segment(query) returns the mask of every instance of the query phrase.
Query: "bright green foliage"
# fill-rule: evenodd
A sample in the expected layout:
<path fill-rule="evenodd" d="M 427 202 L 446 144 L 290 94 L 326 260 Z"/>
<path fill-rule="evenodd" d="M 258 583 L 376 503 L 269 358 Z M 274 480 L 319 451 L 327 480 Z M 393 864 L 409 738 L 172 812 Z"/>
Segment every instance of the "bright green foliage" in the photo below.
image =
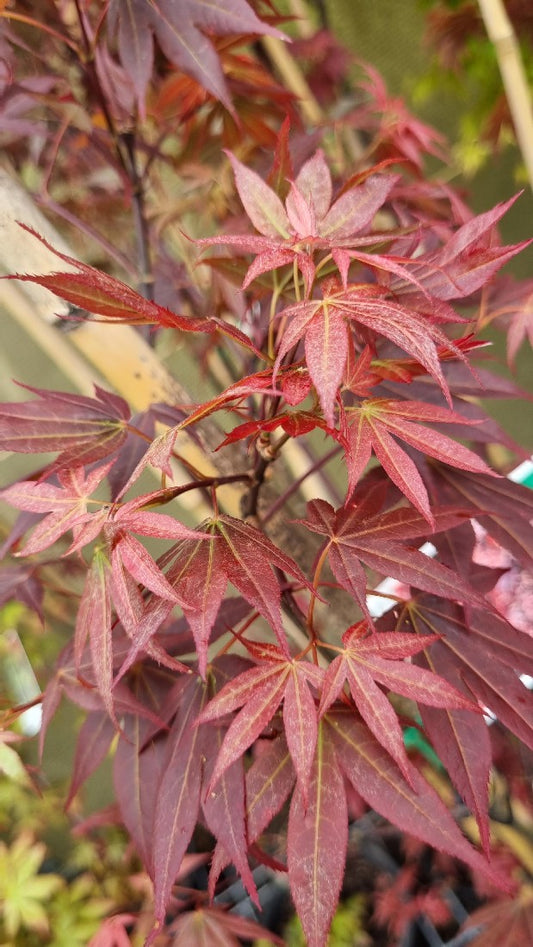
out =
<path fill-rule="evenodd" d="M 29 832 L 21 832 L 10 847 L 0 841 L 0 908 L 5 934 L 13 939 L 22 927 L 45 934 L 49 928 L 47 902 L 63 885 L 62 879 L 54 874 L 38 874 L 46 853 L 45 845 L 36 841 Z"/>
<path fill-rule="evenodd" d="M 354 895 L 343 902 L 336 912 L 332 924 L 327 947 L 369 947 L 371 942 L 369 936 L 364 930 L 366 906 L 364 897 L 360 895 Z M 284 930 L 284 937 L 287 947 L 305 947 L 306 943 L 299 919 L 295 915 Z M 261 942 L 257 942 L 253 947 L 258 947 Z"/>
<path fill-rule="evenodd" d="M 98 896 L 95 890 L 95 880 L 88 874 L 84 874 L 75 879 L 72 883 L 58 891 L 50 906 L 50 926 L 53 933 L 53 947 L 86 947 L 91 937 L 95 933 L 103 919 L 113 908 L 113 900 Z"/>

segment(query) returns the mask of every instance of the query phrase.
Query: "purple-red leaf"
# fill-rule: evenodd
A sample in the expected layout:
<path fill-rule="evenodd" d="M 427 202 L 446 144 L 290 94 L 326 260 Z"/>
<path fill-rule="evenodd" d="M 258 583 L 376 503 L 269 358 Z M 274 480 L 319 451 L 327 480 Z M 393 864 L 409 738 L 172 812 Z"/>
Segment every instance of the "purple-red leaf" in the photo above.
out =
<path fill-rule="evenodd" d="M 279 811 L 288 797 L 295 780 L 295 774 L 284 733 L 280 733 L 276 739 L 256 744 L 256 759 L 246 773 L 247 822 L 248 840 L 250 844 L 256 841 Z"/>
<path fill-rule="evenodd" d="M 246 0 L 150 0 L 112 0 L 109 11 L 110 27 L 114 33 L 118 28 L 118 43 L 121 62 L 134 83 L 140 104 L 143 104 L 146 87 L 151 71 L 154 35 L 167 58 L 180 70 L 193 78 L 230 109 L 231 101 L 218 55 L 208 36 L 235 34 L 269 35 L 286 39 L 281 33 L 257 17 Z"/>
<path fill-rule="evenodd" d="M 202 801 L 202 808 L 208 828 L 215 835 L 227 858 L 235 865 L 248 892 L 257 907 L 260 907 L 255 883 L 246 856 L 244 772 L 242 759 L 237 759 L 227 768 L 214 787 L 209 788 Z M 214 766 L 223 738 L 223 733 L 219 727 L 207 727 L 204 737 L 204 752 L 208 761 L 204 771 L 203 784 L 209 786 Z M 218 876 L 212 868 L 209 880 L 209 894 L 213 897 Z"/>
<path fill-rule="evenodd" d="M 247 750 L 267 726 L 283 700 L 283 718 L 287 743 L 302 793 L 306 799 L 309 775 L 316 740 L 317 726 L 317 711 L 308 684 L 320 685 L 324 672 L 306 661 L 289 661 L 278 648 L 272 648 L 262 663 L 247 670 L 226 685 L 204 710 L 199 722 L 204 723 L 217 719 L 237 709 L 242 708 L 229 727 L 217 759 L 210 785 L 214 786 L 226 769 Z"/>
<path fill-rule="evenodd" d="M 113 720 L 116 719 L 112 692 L 113 676 L 112 625 L 110 583 L 110 564 L 103 550 L 96 549 L 93 558 L 77 613 L 75 633 L 75 656 L 77 669 L 79 668 L 87 639 L 89 639 L 92 664 L 96 685 L 106 710 Z"/>
<path fill-rule="evenodd" d="M 449 811 L 436 793 L 423 778 L 416 768 L 412 766 L 410 779 L 414 788 L 403 781 L 396 766 L 365 725 L 348 712 L 338 711 L 327 716 L 328 734 L 336 750 L 339 765 L 352 785 L 371 807 L 398 827 L 403 832 L 408 832 L 435 848 L 460 859 L 481 872 L 501 889 L 508 890 L 512 887 L 507 876 L 500 874 L 470 844 L 462 834 Z"/>
<path fill-rule="evenodd" d="M 335 511 L 325 500 L 315 500 L 308 503 L 307 518 L 303 523 L 311 530 L 327 537 L 327 553 L 331 568 L 339 584 L 354 597 L 365 614 L 370 619 L 366 603 L 367 581 L 362 562 L 385 576 L 391 576 L 403 583 L 455 600 L 474 602 L 481 604 L 485 601 L 465 580 L 450 569 L 419 551 L 404 544 L 402 540 L 428 535 L 429 530 L 421 514 L 413 510 L 402 509 L 379 513 L 375 511 L 365 514 L 365 510 L 349 506 Z M 465 521 L 465 513 L 451 510 L 435 517 L 435 531 L 446 530 Z"/>
<path fill-rule="evenodd" d="M 533 747 L 533 705 L 528 691 L 517 674 L 533 674 L 533 637 L 515 629 L 502 617 L 490 611 L 470 608 L 466 612 L 454 603 L 435 599 L 429 595 L 420 595 L 404 607 L 402 629 L 414 630 L 419 634 L 437 633 L 442 636 L 431 647 L 427 655 L 431 667 L 469 696 L 474 695 L 481 705 L 492 711 L 502 723 L 529 747 Z M 391 618 L 387 617 L 381 622 L 390 628 Z"/>
<path fill-rule="evenodd" d="M 398 487 L 431 524 L 433 520 L 425 485 L 412 460 L 390 435 L 398 437 L 425 454 L 459 468 L 495 476 L 481 458 L 456 441 L 439 432 L 415 422 L 449 423 L 468 424 L 468 420 L 456 412 L 437 406 L 415 401 L 397 401 L 377 398 L 364 400 L 359 406 L 347 409 L 347 464 L 349 471 L 349 493 L 353 491 L 368 459 L 370 443 L 383 467 Z"/>
<path fill-rule="evenodd" d="M 61 452 L 54 465 L 54 469 L 70 468 L 99 460 L 117 451 L 126 437 L 125 427 L 130 415 L 126 402 L 118 396 L 110 394 L 95 386 L 96 398 L 34 388 L 24 385 L 28 390 L 37 395 L 40 400 L 27 402 L 8 403 L 0 405 L 0 449 L 24 453 L 36 453 L 54 451 Z"/>
<path fill-rule="evenodd" d="M 197 819 L 200 803 L 202 771 L 202 749 L 203 735 L 201 729 L 193 725 L 201 710 L 206 696 L 205 686 L 197 679 L 189 681 L 181 695 L 177 716 L 167 736 L 167 751 L 159 784 L 153 827 L 151 868 L 153 873 L 156 926 L 154 930 L 160 930 L 163 924 L 167 904 L 170 897 L 173 883 L 189 844 Z"/>
<path fill-rule="evenodd" d="M 358 710 L 374 735 L 395 761 L 407 781 L 410 782 L 410 765 L 405 752 L 403 734 L 397 715 L 389 701 L 376 682 L 397 693 L 416 701 L 433 706 L 477 710 L 477 706 L 446 681 L 422 668 L 416 668 L 405 662 L 405 658 L 413 656 L 434 640 L 428 637 L 423 640 L 414 635 L 391 633 L 373 634 L 363 638 L 365 628 L 364 624 L 349 629 L 344 636 L 345 650 L 334 659 L 326 673 L 319 712 L 322 716 L 342 692 L 346 680 Z"/>
<path fill-rule="evenodd" d="M 318 739 L 312 767 L 307 804 L 298 788 L 294 791 L 289 815 L 288 834 L 288 867 L 291 892 L 309 947 L 323 947 L 338 900 L 344 872 L 348 833 L 348 816 L 344 782 L 329 734 L 323 723 L 319 727 Z"/>

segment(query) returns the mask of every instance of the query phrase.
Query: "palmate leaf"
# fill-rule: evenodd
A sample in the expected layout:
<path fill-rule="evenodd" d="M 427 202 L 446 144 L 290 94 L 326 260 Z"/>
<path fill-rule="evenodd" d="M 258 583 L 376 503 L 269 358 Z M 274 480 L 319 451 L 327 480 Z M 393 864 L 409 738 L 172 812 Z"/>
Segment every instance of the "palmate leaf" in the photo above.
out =
<path fill-rule="evenodd" d="M 393 186 L 399 179 L 399 175 L 369 174 L 365 181 L 349 188 L 332 204 L 332 184 L 331 175 L 322 151 L 318 150 L 302 167 L 291 187 L 284 206 L 277 194 L 254 172 L 228 153 L 234 172 L 237 189 L 247 215 L 258 232 L 271 241 L 269 245 L 264 244 L 264 249 L 285 243 L 287 248 L 301 240 L 311 241 L 317 248 L 327 248 L 339 245 L 365 230 L 387 198 Z M 223 235 L 218 242 L 227 242 Z"/>
<path fill-rule="evenodd" d="M 390 576 L 401 582 L 453 600 L 476 602 L 480 605 L 486 604 L 484 599 L 461 577 L 447 567 L 405 544 L 406 540 L 428 536 L 428 526 L 425 518 L 415 510 L 404 508 L 383 512 L 360 505 L 343 507 L 336 511 L 325 500 L 312 500 L 307 506 L 307 519 L 301 522 L 311 530 L 327 537 L 327 556 L 332 571 L 340 586 L 354 597 L 367 619 L 372 622 L 366 603 L 367 578 L 361 562 L 385 576 Z M 466 515 L 460 510 L 448 509 L 434 515 L 434 531 L 448 530 L 464 521 Z M 326 547 L 322 547 L 317 556 L 323 556 Z"/>
<path fill-rule="evenodd" d="M 175 937 L 175 943 L 179 942 L 180 947 L 233 947 L 237 944 L 246 941 L 260 942 L 265 937 L 265 928 L 254 921 L 230 912 L 221 907 L 214 906 L 200 907 L 182 914 L 173 925 L 173 933 Z M 268 936 L 268 942 L 283 947 L 285 942 L 269 931 Z"/>
<path fill-rule="evenodd" d="M 332 203 L 332 179 L 322 151 L 318 150 L 302 167 L 295 180 L 290 182 L 290 189 L 284 205 L 275 191 L 266 184 L 260 176 L 229 153 L 238 192 L 247 215 L 261 236 L 242 234 L 223 235 L 197 240 L 199 246 L 225 244 L 233 247 L 242 253 L 256 253 L 257 257 L 251 265 L 243 282 L 243 289 L 263 274 L 286 264 L 296 263 L 303 276 L 308 293 L 315 277 L 314 250 L 334 250 L 360 242 L 375 242 L 375 237 L 356 237 L 366 230 L 398 180 L 398 175 L 369 173 L 363 181 L 355 181 Z M 341 260 L 341 273 L 346 268 Z"/>
<path fill-rule="evenodd" d="M 421 594 L 404 605 L 400 621 L 402 631 L 413 631 L 421 635 L 436 634 L 441 637 L 424 654 L 432 670 L 448 680 L 467 696 L 473 696 L 485 707 L 494 713 L 502 723 L 529 747 L 533 747 L 533 706 L 529 692 L 519 678 L 519 674 L 533 674 L 533 637 L 515 629 L 500 615 L 484 610 L 469 608 L 465 610 L 449 601 L 436 600 L 432 595 Z M 379 627 L 389 628 L 394 621 L 390 616 L 384 616 Z M 466 752 L 466 748 L 460 748 L 461 756 Z"/>
<path fill-rule="evenodd" d="M 205 530 L 210 539 L 201 543 L 191 540 L 180 543 L 175 552 L 175 562 L 168 571 L 167 577 L 185 601 L 184 610 L 194 635 L 201 674 L 205 673 L 209 635 L 228 583 L 232 583 L 246 600 L 267 620 L 275 633 L 284 654 L 288 657 L 288 647 L 281 616 L 281 592 L 279 579 L 274 570 L 281 570 L 312 591 L 312 587 L 295 562 L 274 545 L 263 533 L 252 525 L 227 515 L 222 515 L 205 526 Z"/>
<path fill-rule="evenodd" d="M 387 752 L 362 721 L 346 708 L 334 707 L 320 721 L 309 789 L 307 805 L 297 786 L 292 797 L 288 830 L 288 862 L 291 891 L 308 943 L 320 947 L 325 943 L 331 918 L 337 902 L 343 875 L 347 842 L 347 804 L 343 776 L 373 809 L 393 824 L 439 850 L 460 859 L 504 890 L 512 890 L 513 886 L 508 877 L 498 872 L 464 837 L 446 806 L 413 765 L 409 763 L 409 782 L 405 781 Z"/>
<path fill-rule="evenodd" d="M 288 647 L 281 614 L 281 586 L 276 570 L 286 573 L 315 594 L 313 588 L 296 563 L 273 544 L 260 530 L 249 524 L 228 515 L 222 515 L 204 525 L 204 530 L 193 532 L 191 538 L 177 544 L 172 553 L 173 561 L 166 574 L 166 578 L 176 592 L 194 637 L 200 672 L 204 677 L 207 665 L 207 649 L 211 633 L 228 584 L 233 584 L 245 599 L 268 621 L 276 636 L 284 653 L 288 656 Z M 152 637 L 170 612 L 171 603 L 156 603 L 154 607 L 147 608 L 135 631 L 131 649 L 122 666 L 119 677 L 123 675 L 134 662 L 139 652 L 146 648 Z"/>
<path fill-rule="evenodd" d="M 345 649 L 331 663 L 325 675 L 319 711 L 321 717 L 340 695 L 346 681 L 359 712 L 374 735 L 395 761 L 406 780 L 410 782 L 410 765 L 405 750 L 402 730 L 397 716 L 391 704 L 376 682 L 394 692 L 426 705 L 443 708 L 458 708 L 478 712 L 478 707 L 447 682 L 422 668 L 415 668 L 403 659 L 412 657 L 435 640 L 428 636 L 423 640 L 415 635 L 392 633 L 373 634 L 363 637 L 367 632 L 366 623 L 361 623 L 347 630 L 343 638 Z"/>
<path fill-rule="evenodd" d="M 332 284 L 323 286 L 323 298 L 299 302 L 287 307 L 279 313 L 277 317 L 290 320 L 284 331 L 278 348 L 274 370 L 274 379 L 284 358 L 303 337 L 305 341 L 305 359 L 311 378 L 317 390 L 326 419 L 331 427 L 335 395 L 344 373 L 348 352 L 351 323 L 359 324 L 372 333 L 375 338 L 385 337 L 412 356 L 437 382 L 451 404 L 451 396 L 442 369 L 437 345 L 454 352 L 457 357 L 464 358 L 461 352 L 430 319 L 409 308 L 387 299 L 386 291 L 381 287 L 369 284 L 351 285 L 341 291 Z"/>
<path fill-rule="evenodd" d="M 531 243 L 530 239 L 513 246 L 494 246 L 491 239 L 495 226 L 514 203 L 520 195 L 516 195 L 509 200 L 501 203 L 490 210 L 474 217 L 458 229 L 441 249 L 431 253 L 423 254 L 408 262 L 410 270 L 431 296 L 444 301 L 460 298 L 470 295 L 486 284 L 491 277 L 510 259 Z M 392 277 L 390 286 L 395 293 L 411 293 L 413 288 L 400 278 Z"/>
<path fill-rule="evenodd" d="M 500 899 L 473 912 L 460 930 L 474 935 L 474 939 L 469 938 L 470 947 L 514 947 L 519 944 L 526 944 L 531 942 L 533 938 L 533 888 L 530 883 L 523 886 L 518 896 L 512 899 Z M 479 932 L 477 937 L 474 932 L 473 927 Z"/>
<path fill-rule="evenodd" d="M 327 726 L 321 721 L 310 778 L 308 798 L 304 798 L 298 787 L 293 794 L 289 815 L 287 844 L 289 880 L 292 895 L 309 947 L 321 947 L 326 941 L 328 931 L 338 900 L 344 873 L 348 834 L 348 819 L 346 795 L 343 778 Z"/>
<path fill-rule="evenodd" d="M 0 498 L 8 502 L 16 509 L 46 514 L 33 531 L 31 536 L 19 551 L 19 555 L 31 555 L 42 551 L 47 548 L 68 531 L 92 523 L 92 529 L 86 533 L 88 543 L 98 535 L 107 517 L 106 511 L 94 514 L 88 511 L 88 500 L 109 472 L 111 463 L 96 468 L 86 475 L 83 467 L 73 467 L 59 471 L 58 478 L 59 486 L 46 482 L 20 481 L 0 492 Z"/>
<path fill-rule="evenodd" d="M 211 778 L 210 786 L 214 787 L 225 772 L 259 737 L 283 702 L 283 718 L 286 739 L 302 796 L 306 800 L 309 787 L 309 780 L 317 734 L 317 711 L 309 686 L 320 687 L 324 671 L 306 661 L 289 660 L 278 648 L 263 646 L 260 650 L 263 656 L 261 663 L 246 670 L 234 680 L 228 683 L 208 705 L 199 719 L 199 723 L 206 723 L 220 718 L 242 707 L 240 712 L 231 723 L 223 742 Z"/>
<path fill-rule="evenodd" d="M 327 727 L 328 737 L 336 751 L 338 764 L 350 783 L 371 808 L 400 828 L 401 832 L 408 832 L 434 848 L 460 859 L 476 871 L 480 871 L 498 887 L 505 890 L 513 890 L 513 885 L 509 878 L 498 872 L 463 836 L 447 807 L 413 765 L 410 775 L 411 786 L 403 780 L 395 764 L 384 749 L 363 723 L 346 709 L 333 709 L 324 718 L 323 725 Z"/>
<path fill-rule="evenodd" d="M 121 397 L 105 391 L 95 384 L 95 398 L 61 392 L 45 390 L 22 385 L 28 390 L 37 395 L 39 400 L 0 404 L 0 449 L 22 453 L 61 452 L 52 466 L 53 470 L 75 467 L 100 460 L 117 452 L 126 439 L 126 426 L 130 416 L 129 406 Z"/>
<path fill-rule="evenodd" d="M 390 435 L 400 438 L 421 452 L 453 466 L 475 472 L 496 476 L 482 459 L 461 444 L 436 430 L 424 427 L 417 422 L 468 424 L 468 420 L 458 413 L 441 407 L 413 400 L 399 401 L 376 398 L 364 400 L 359 406 L 346 409 L 348 447 L 346 454 L 349 477 L 348 494 L 352 493 L 370 458 L 372 450 L 393 481 L 417 509 L 432 523 L 433 519 L 426 487 L 414 463 Z"/>
<path fill-rule="evenodd" d="M 495 478 L 480 474 L 474 474 L 438 464 L 431 464 L 432 477 L 444 501 L 467 503 L 475 517 L 493 538 L 527 569 L 533 567 L 533 532 L 531 525 L 533 518 L 533 491 L 526 487 L 507 478 Z"/>
<path fill-rule="evenodd" d="M 285 412 L 267 420 L 249 421 L 239 425 L 228 435 L 224 439 L 217 449 L 221 449 L 228 444 L 250 437 L 255 437 L 261 433 L 274 431 L 279 427 L 292 437 L 296 437 L 307 434 L 318 428 L 325 431 L 337 440 L 343 441 L 337 430 L 329 427 L 321 416 L 305 411 L 297 411 L 295 412 Z"/>
<path fill-rule="evenodd" d="M 108 12 L 110 31 L 117 34 L 119 55 L 123 66 L 134 84 L 139 102 L 143 107 L 146 88 L 152 71 L 154 35 L 166 56 L 176 67 L 192 77 L 202 86 L 231 109 L 231 100 L 217 53 L 207 35 L 249 34 L 254 35 L 269 35 L 284 39 L 288 38 L 258 18 L 246 0 L 149 0 L 112 0 Z"/>

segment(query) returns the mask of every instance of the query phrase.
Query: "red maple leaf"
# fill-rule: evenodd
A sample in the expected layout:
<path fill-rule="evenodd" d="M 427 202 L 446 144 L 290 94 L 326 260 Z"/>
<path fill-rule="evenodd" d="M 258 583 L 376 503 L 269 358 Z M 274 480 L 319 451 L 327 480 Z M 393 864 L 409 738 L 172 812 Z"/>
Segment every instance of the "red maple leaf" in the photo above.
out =
<path fill-rule="evenodd" d="M 533 638 L 515 629 L 501 615 L 477 608 L 464 609 L 450 601 L 438 600 L 430 595 L 420 594 L 404 605 L 398 624 L 401 629 L 421 635 L 436 634 L 441 637 L 412 659 L 417 666 L 432 669 L 468 697 L 475 697 L 481 705 L 497 715 L 498 719 L 526 745 L 533 747 L 533 713 L 527 690 L 517 673 L 533 673 Z M 453 707 L 441 710 L 438 714 L 429 707 L 420 706 L 420 715 L 429 736 L 456 787 L 476 816 L 484 846 L 488 850 L 487 788 L 491 757 L 490 744 L 484 721 Z M 379 628 L 397 627 L 390 613 L 379 621 Z"/>
<path fill-rule="evenodd" d="M 349 474 L 348 495 L 352 493 L 371 456 L 372 450 L 394 483 L 418 510 L 432 523 L 432 515 L 425 485 L 413 461 L 398 444 L 395 438 L 400 438 L 423 453 L 458 468 L 495 476 L 482 459 L 458 442 L 435 430 L 423 426 L 416 422 L 469 424 L 468 420 L 458 413 L 444 408 L 414 400 L 398 401 L 375 398 L 365 400 L 357 406 L 346 408 L 347 431 L 346 436 L 348 444 L 346 457 Z"/>
<path fill-rule="evenodd" d="M 372 621 L 367 608 L 367 578 L 361 562 L 385 576 L 391 576 L 401 582 L 453 600 L 484 602 L 482 598 L 463 578 L 434 559 L 429 558 L 417 549 L 406 544 L 406 540 L 428 536 L 428 527 L 425 518 L 413 509 L 401 508 L 385 512 L 380 511 L 380 491 L 370 492 L 361 505 L 343 507 L 336 511 L 325 500 L 311 500 L 307 508 L 307 519 L 301 522 L 308 528 L 326 537 L 327 541 L 317 554 L 318 564 L 327 559 L 337 581 L 357 602 L 368 620 Z M 435 532 L 448 529 L 464 520 L 466 513 L 452 509 L 440 511 L 434 518 Z"/>
<path fill-rule="evenodd" d="M 133 82 L 139 103 L 143 109 L 146 89 L 153 67 L 155 36 L 161 49 L 171 62 L 219 99 L 231 110 L 231 101 L 219 58 L 209 36 L 234 34 L 269 35 L 285 39 L 284 35 L 257 17 L 246 0 L 147 0 L 111 0 L 108 15 L 110 33 L 117 36 L 119 53 L 122 64 Z"/>
<path fill-rule="evenodd" d="M 85 531 L 86 542 L 93 540 L 99 533 L 107 517 L 107 510 L 94 514 L 88 510 L 88 502 L 94 492 L 109 472 L 111 464 L 106 464 L 95 469 L 86 475 L 83 467 L 73 467 L 67 470 L 60 470 L 58 474 L 59 486 L 46 482 L 20 481 L 0 492 L 0 498 L 8 502 L 17 509 L 37 513 L 47 513 L 34 530 L 30 538 L 18 551 L 18 555 L 28 555 L 38 553 L 49 547 L 67 531 L 73 530 L 75 537 L 82 525 L 91 523 L 93 528 Z"/>
<path fill-rule="evenodd" d="M 285 308 L 277 317 L 291 320 L 285 329 L 278 350 L 274 370 L 274 378 L 283 360 L 292 351 L 301 338 L 305 338 L 305 357 L 311 378 L 317 390 L 327 423 L 333 427 L 333 408 L 337 392 L 344 375 L 349 349 L 349 335 L 352 324 L 363 327 L 363 332 L 369 329 L 373 338 L 385 337 L 412 356 L 438 382 L 449 402 L 450 398 L 448 386 L 442 371 L 437 346 L 453 352 L 458 358 L 464 358 L 461 352 L 429 318 L 389 299 L 386 288 L 366 283 L 351 285 L 342 290 L 333 279 L 322 283 L 322 298 L 299 302 Z"/>
<path fill-rule="evenodd" d="M 261 236 L 246 235 L 223 235 L 197 241 L 201 247 L 222 243 L 233 246 L 245 253 L 257 253 L 256 258 L 249 268 L 243 283 L 243 289 L 263 273 L 295 261 L 303 276 L 309 292 L 315 276 L 314 251 L 353 246 L 358 234 L 365 233 L 377 212 L 386 200 L 398 176 L 378 173 L 367 177 L 363 182 L 349 189 L 332 202 L 333 189 L 331 174 L 320 149 L 303 166 L 291 185 L 285 204 L 257 173 L 248 168 L 229 153 L 238 192 L 248 217 Z"/>
<path fill-rule="evenodd" d="M 388 699 L 375 682 L 392 691 L 429 706 L 478 711 L 478 706 L 436 675 L 406 663 L 403 659 L 412 657 L 436 639 L 428 635 L 424 641 L 416 635 L 385 633 L 367 635 L 367 627 L 364 622 L 347 629 L 343 637 L 344 649 L 332 662 L 327 669 L 321 694 L 320 715 L 324 714 L 342 693 L 346 681 L 359 712 L 372 732 L 395 761 L 407 781 L 410 782 L 410 765 L 405 750 L 402 729 L 395 711 Z"/>
<path fill-rule="evenodd" d="M 0 449 L 26 453 L 61 451 L 51 469 L 58 469 L 76 467 L 99 460 L 118 451 L 126 437 L 126 426 L 130 416 L 129 406 L 120 396 L 107 392 L 95 385 L 95 398 L 61 392 L 45 390 L 22 385 L 41 400 L 0 404 Z"/>
<path fill-rule="evenodd" d="M 230 765 L 242 756 L 268 725 L 282 702 L 285 736 L 296 774 L 298 784 L 305 800 L 308 796 L 309 782 L 317 736 L 317 710 L 309 685 L 320 688 L 324 671 L 307 661 L 289 659 L 278 648 L 263 646 L 259 648 L 252 647 L 252 653 L 261 658 L 261 663 L 245 671 L 225 686 L 207 706 L 199 719 L 199 723 L 205 723 L 225 716 L 238 708 L 243 708 L 230 725 L 223 742 L 211 778 L 210 786 L 214 786 Z"/>
<path fill-rule="evenodd" d="M 223 514 L 205 525 L 203 530 L 177 544 L 172 553 L 173 561 L 165 576 L 176 591 L 193 633 L 201 675 L 205 675 L 207 664 L 207 649 L 211 632 L 228 584 L 232 583 L 246 600 L 266 619 L 278 638 L 282 650 L 288 657 L 288 647 L 281 615 L 281 585 L 276 570 L 291 576 L 300 584 L 314 591 L 296 563 L 273 544 L 262 532 L 251 525 L 228 515 Z M 156 603 L 155 608 L 149 608 L 137 627 L 131 651 L 123 665 L 121 675 L 131 666 L 140 649 L 144 648 L 168 613 L 169 606 Z"/>

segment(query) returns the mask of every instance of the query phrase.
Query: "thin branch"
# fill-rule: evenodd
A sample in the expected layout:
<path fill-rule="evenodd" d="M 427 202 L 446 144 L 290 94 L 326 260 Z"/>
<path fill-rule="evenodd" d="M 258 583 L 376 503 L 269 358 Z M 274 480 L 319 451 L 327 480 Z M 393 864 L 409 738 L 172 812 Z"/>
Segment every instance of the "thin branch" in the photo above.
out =
<path fill-rule="evenodd" d="M 134 133 L 120 135 L 127 155 L 127 171 L 132 189 L 132 204 L 139 265 L 139 292 L 148 300 L 153 300 L 154 280 L 152 267 L 148 224 L 145 209 L 145 192 L 143 175 L 139 173 L 135 143 Z"/>
<path fill-rule="evenodd" d="M 507 99 L 514 125 L 518 144 L 527 170 L 530 185 L 533 190 L 533 112 L 530 93 L 515 32 L 504 7 L 502 0 L 477 0 L 488 36 L 494 46 Z"/>

